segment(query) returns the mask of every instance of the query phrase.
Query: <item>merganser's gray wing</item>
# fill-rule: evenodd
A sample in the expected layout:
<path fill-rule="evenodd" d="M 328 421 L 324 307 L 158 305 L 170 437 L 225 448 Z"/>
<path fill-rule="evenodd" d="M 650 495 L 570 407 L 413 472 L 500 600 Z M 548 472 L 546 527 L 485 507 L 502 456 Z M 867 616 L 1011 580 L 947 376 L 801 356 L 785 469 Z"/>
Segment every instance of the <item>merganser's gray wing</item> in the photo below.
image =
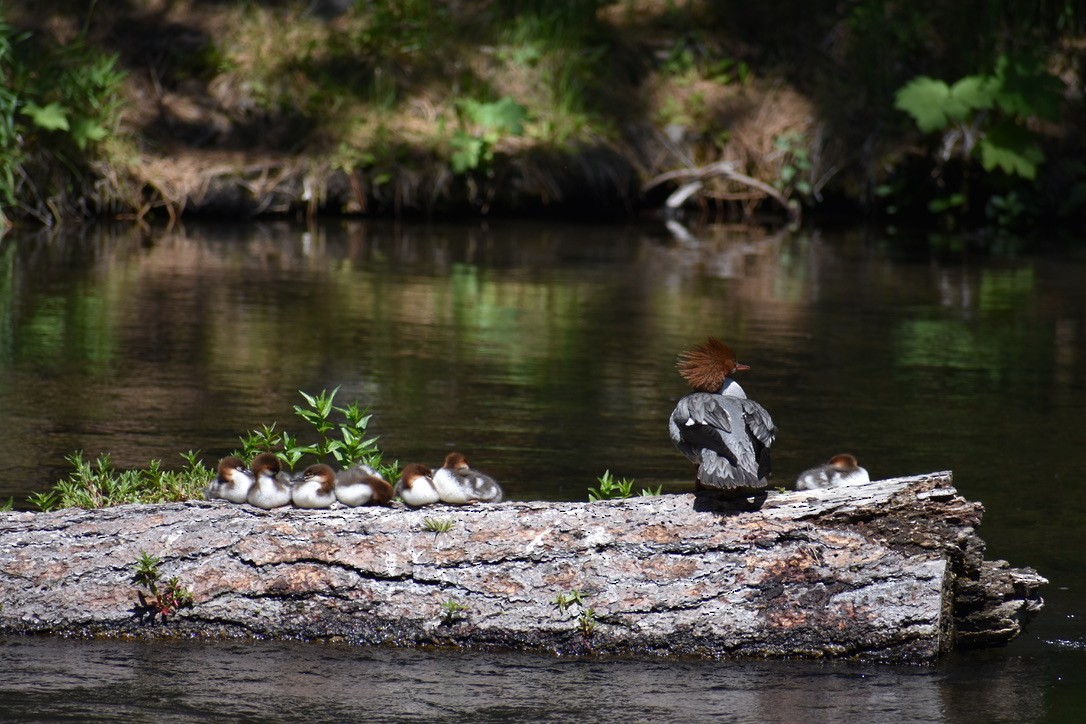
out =
<path fill-rule="evenodd" d="M 671 439 L 678 449 L 692 462 L 700 463 L 702 450 L 710 449 L 729 458 L 733 465 L 737 462 L 735 457 L 724 442 L 724 435 L 731 434 L 736 425 L 722 395 L 712 393 L 695 392 L 687 395 L 679 400 L 669 420 L 669 432 Z"/>
<path fill-rule="evenodd" d="M 776 428 L 769 413 L 759 403 L 749 399 L 744 399 L 739 402 L 744 412 L 744 419 L 748 430 L 753 440 L 754 455 L 757 462 L 759 477 L 764 483 L 771 472 L 770 448 L 775 440 Z"/>
<path fill-rule="evenodd" d="M 694 392 L 680 399 L 669 420 L 669 434 L 675 445 L 688 459 L 699 464 L 698 478 L 704 486 L 719 488 L 765 488 L 771 468 L 769 450 L 775 438 L 776 429 L 767 411 L 758 403 L 749 399 L 712 393 Z"/>

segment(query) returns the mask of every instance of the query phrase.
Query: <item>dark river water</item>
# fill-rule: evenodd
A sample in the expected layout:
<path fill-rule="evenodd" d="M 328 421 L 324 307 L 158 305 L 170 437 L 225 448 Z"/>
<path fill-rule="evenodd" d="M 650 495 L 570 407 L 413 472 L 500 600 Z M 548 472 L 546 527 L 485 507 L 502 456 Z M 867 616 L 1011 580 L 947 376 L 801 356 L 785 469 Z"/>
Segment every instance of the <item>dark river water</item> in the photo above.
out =
<path fill-rule="evenodd" d="M 438 464 L 454 448 L 501 481 L 511 499 L 582 500 L 604 470 L 667 491 L 689 491 L 693 468 L 667 440 L 666 418 L 685 386 L 673 368 L 677 352 L 711 334 L 725 338 L 751 368 L 739 381 L 770 411 L 780 430 L 774 450 L 774 482 L 789 487 L 798 472 L 839 452 L 853 452 L 876 478 L 952 469 L 962 494 L 987 506 L 981 532 L 991 557 L 1037 568 L 1048 579 L 1045 608 L 1022 637 L 1001 649 L 958 653 L 928 669 L 829 662 L 568 659 L 519 654 L 373 649 L 287 642 L 131 642 L 0 637 L 0 721 L 696 721 L 774 722 L 815 721 L 974 722 L 1081 721 L 1086 707 L 1086 464 L 1086 253 L 984 257 L 871 234 L 756 236 L 726 228 L 669 229 L 661 223 L 625 227 L 495 223 L 485 227 L 372 224 L 201 226 L 172 231 L 99 227 L 55 237 L 16 231 L 0 240 L 0 498 L 26 508 L 25 497 L 68 474 L 66 454 L 108 452 L 118 467 L 183 464 L 178 452 L 197 449 L 209 464 L 239 446 L 239 435 L 265 424 L 305 433 L 292 408 L 307 393 L 340 387 L 337 402 L 358 401 L 373 411 L 370 427 L 387 460 Z"/>

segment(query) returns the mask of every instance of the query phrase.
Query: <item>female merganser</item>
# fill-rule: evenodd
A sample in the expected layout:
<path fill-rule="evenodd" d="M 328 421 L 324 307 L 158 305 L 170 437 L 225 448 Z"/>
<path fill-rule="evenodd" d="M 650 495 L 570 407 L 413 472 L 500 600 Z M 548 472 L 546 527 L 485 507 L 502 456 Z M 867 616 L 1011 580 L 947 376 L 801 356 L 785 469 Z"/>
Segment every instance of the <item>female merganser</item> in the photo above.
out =
<path fill-rule="evenodd" d="M 217 478 L 206 487 L 204 493 L 206 499 L 223 499 L 233 503 L 242 503 L 246 502 L 249 491 L 254 481 L 253 474 L 240 459 L 234 456 L 226 456 L 218 464 Z"/>
<path fill-rule="evenodd" d="M 282 471 L 281 461 L 275 454 L 266 452 L 255 456 L 251 464 L 251 468 L 255 481 L 250 490 L 246 501 L 251 505 L 267 510 L 288 505 L 292 498 L 290 477 Z"/>
<path fill-rule="evenodd" d="M 867 470 L 860 466 L 856 458 L 850 454 L 838 454 L 833 457 L 825 464 L 808 469 L 801 473 L 796 482 L 796 490 L 803 490 L 865 484 L 871 481 Z"/>
<path fill-rule="evenodd" d="M 414 507 L 419 507 L 439 502 L 440 498 L 434 485 L 432 472 L 430 468 L 417 463 L 411 463 L 404 467 L 401 475 L 394 488 L 394 493 L 408 505 Z"/>
<path fill-rule="evenodd" d="M 450 452 L 447 456 L 443 467 L 435 472 L 431 478 L 442 502 L 457 505 L 478 502 L 501 502 L 503 495 L 503 491 L 497 482 L 489 476 L 470 468 L 464 455 L 457 452 Z"/>
<path fill-rule="evenodd" d="M 336 484 L 336 475 L 333 469 L 325 464 L 315 464 L 309 466 L 303 471 L 302 475 L 294 480 L 292 495 L 293 504 L 297 507 L 312 509 L 330 507 L 337 499 L 335 490 Z"/>
<path fill-rule="evenodd" d="M 371 502 L 378 505 L 384 505 L 391 501 L 394 495 L 393 487 L 378 474 L 376 470 L 368 465 L 360 463 L 349 469 L 338 472 L 336 478 L 335 495 L 340 502 L 351 507 L 366 505 Z"/>
<path fill-rule="evenodd" d="M 681 354 L 677 366 L 680 374 L 695 391 L 680 399 L 669 419 L 670 437 L 679 450 L 698 467 L 695 489 L 710 488 L 730 491 L 742 497 L 761 492 L 767 487 L 771 466 L 769 450 L 775 440 L 776 428 L 768 412 L 757 402 L 747 399 L 745 392 L 730 376 L 736 371 L 749 370 L 749 366 L 738 363 L 734 352 L 718 339 L 710 337 L 708 341 Z"/>

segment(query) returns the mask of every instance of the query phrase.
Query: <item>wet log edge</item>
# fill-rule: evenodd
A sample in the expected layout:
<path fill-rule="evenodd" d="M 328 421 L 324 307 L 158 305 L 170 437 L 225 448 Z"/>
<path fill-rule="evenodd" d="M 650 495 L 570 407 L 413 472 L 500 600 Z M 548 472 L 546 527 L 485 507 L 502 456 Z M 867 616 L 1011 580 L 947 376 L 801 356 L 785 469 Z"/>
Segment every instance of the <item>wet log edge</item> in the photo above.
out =
<path fill-rule="evenodd" d="M 984 559 L 985 544 L 976 533 L 984 508 L 956 494 L 949 471 L 843 488 L 770 494 L 760 511 L 745 511 L 728 502 L 682 494 L 595 503 L 517 502 L 456 508 L 448 506 L 265 511 L 218 501 L 0 514 L 0 633 L 133 637 L 245 637 L 343 641 L 352 644 L 428 645 L 545 651 L 555 653 L 786 657 L 850 657 L 893 662 L 933 662 L 955 646 L 997 645 L 1011 640 L 1043 605 L 1038 589 L 1048 582 L 1034 571 Z M 165 619 L 147 615 L 133 577 L 135 561 L 143 551 L 160 558 L 162 579 L 175 578 L 193 593 L 194 604 Z M 453 521 L 447 532 L 431 532 L 427 519 Z"/>

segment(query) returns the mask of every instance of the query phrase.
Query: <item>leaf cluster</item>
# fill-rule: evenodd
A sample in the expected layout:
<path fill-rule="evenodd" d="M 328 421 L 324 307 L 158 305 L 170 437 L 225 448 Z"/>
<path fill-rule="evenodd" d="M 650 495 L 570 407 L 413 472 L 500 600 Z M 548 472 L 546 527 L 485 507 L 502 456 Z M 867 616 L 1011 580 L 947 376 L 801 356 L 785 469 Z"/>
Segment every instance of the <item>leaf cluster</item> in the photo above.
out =
<path fill-rule="evenodd" d="M 121 90 L 124 74 L 118 67 L 118 56 L 95 51 L 82 36 L 62 45 L 48 42 L 30 32 L 17 30 L 6 22 L 0 9 L 0 204 L 15 206 L 23 199 L 43 199 L 66 189 L 71 181 L 86 173 L 97 145 L 116 131 L 122 103 Z M 28 208 L 29 213 L 52 214 L 53 210 Z"/>
<path fill-rule="evenodd" d="M 895 108 L 909 113 L 922 133 L 946 132 L 956 128 L 962 137 L 961 154 L 968 155 L 977 147 L 982 167 L 989 172 L 999 169 L 1007 174 L 1033 180 L 1045 157 L 1035 136 L 1025 124 L 1031 119 L 1056 120 L 1060 110 L 1062 83 L 1033 58 L 1013 58 L 1003 53 L 997 60 L 992 73 L 966 76 L 951 84 L 925 76 L 915 77 L 896 92 Z"/>
<path fill-rule="evenodd" d="M 454 132 L 450 140 L 451 153 L 450 162 L 454 173 L 461 174 L 488 166 L 493 159 L 494 146 L 505 136 L 523 136 L 528 118 L 527 108 L 510 97 L 506 96 L 494 102 L 483 102 L 472 99 L 461 99 L 456 102 L 457 116 L 462 128 Z"/>
<path fill-rule="evenodd" d="M 598 488 L 588 488 L 588 497 L 590 502 L 613 499 L 623 499 L 632 497 L 634 480 L 625 478 L 619 480 L 615 479 L 608 469 L 597 479 Z M 655 488 L 643 488 L 638 495 L 643 497 L 662 495 L 662 485 Z"/>
<path fill-rule="evenodd" d="M 149 596 L 139 589 L 137 593 L 140 601 L 140 609 L 152 618 L 161 614 L 163 622 L 183 608 L 192 607 L 194 600 L 192 592 L 181 585 L 177 577 L 171 578 L 160 587 L 160 575 L 159 566 L 162 560 L 142 550 L 134 565 L 133 584 L 149 590 Z"/>
<path fill-rule="evenodd" d="M 345 406 L 336 406 L 334 402 L 339 386 L 330 392 L 323 390 L 315 396 L 299 390 L 306 404 L 294 406 L 294 413 L 308 424 L 316 436 L 304 441 L 286 431 L 276 430 L 276 423 L 262 426 L 241 437 L 242 450 L 234 453 L 247 460 L 261 451 L 274 451 L 293 470 L 304 456 L 310 456 L 320 462 L 332 460 L 344 469 L 363 462 L 376 469 L 387 479 L 396 479 L 396 465 L 382 465 L 382 455 L 376 443 L 379 437 L 367 435 L 367 428 L 372 415 L 367 408 L 360 407 L 357 401 Z"/>
<path fill-rule="evenodd" d="M 198 458 L 199 452 L 191 450 L 180 455 L 187 463 L 181 470 L 163 470 L 160 460 L 152 460 L 145 469 L 116 471 L 108 454 L 100 454 L 94 462 L 85 459 L 80 450 L 64 458 L 75 468 L 67 478 L 58 482 L 49 490 L 31 494 L 27 500 L 41 511 L 72 507 L 90 509 L 129 503 L 154 503 L 178 501 L 199 497 L 212 473 Z"/>

